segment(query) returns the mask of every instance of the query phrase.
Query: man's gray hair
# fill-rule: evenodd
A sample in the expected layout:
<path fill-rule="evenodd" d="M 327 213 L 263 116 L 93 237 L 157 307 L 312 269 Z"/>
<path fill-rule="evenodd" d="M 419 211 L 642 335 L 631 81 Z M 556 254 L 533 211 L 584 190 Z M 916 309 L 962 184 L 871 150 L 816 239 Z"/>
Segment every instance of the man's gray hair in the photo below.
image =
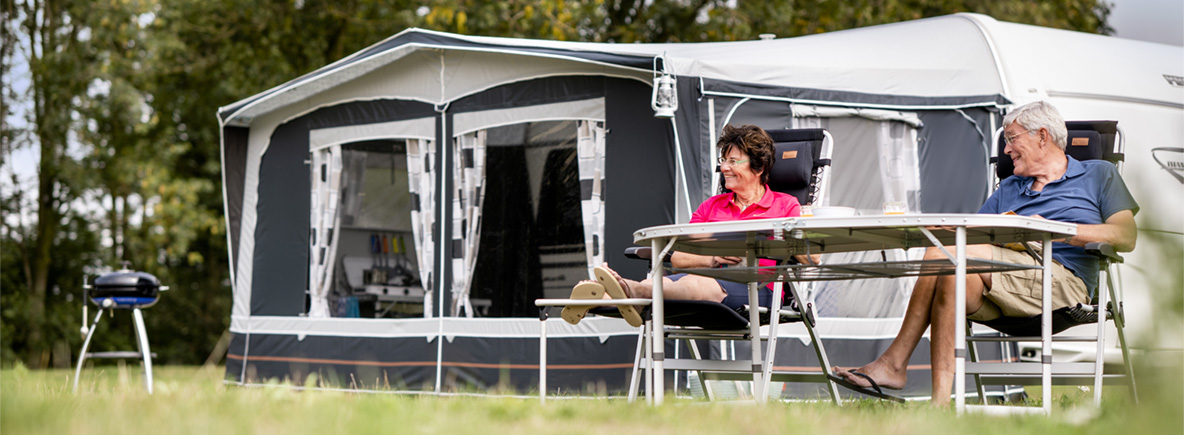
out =
<path fill-rule="evenodd" d="M 1055 107 L 1046 101 L 1036 101 L 1019 107 L 1011 111 L 1004 117 L 1002 126 L 1006 127 L 1013 122 L 1034 134 L 1042 128 L 1048 131 L 1055 144 L 1063 151 L 1066 147 L 1067 137 L 1067 129 L 1063 118 Z"/>

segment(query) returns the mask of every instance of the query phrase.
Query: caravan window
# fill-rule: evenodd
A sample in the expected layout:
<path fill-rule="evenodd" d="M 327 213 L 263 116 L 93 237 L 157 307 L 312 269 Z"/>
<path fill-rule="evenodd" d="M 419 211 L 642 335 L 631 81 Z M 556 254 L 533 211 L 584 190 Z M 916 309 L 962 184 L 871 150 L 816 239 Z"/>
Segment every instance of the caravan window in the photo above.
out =
<path fill-rule="evenodd" d="M 477 254 L 470 291 L 471 299 L 478 313 L 498 317 L 538 315 L 533 300 L 543 297 L 567 297 L 572 286 L 588 276 L 581 209 L 580 177 L 577 157 L 578 121 L 544 121 L 485 129 L 485 180 Z"/>

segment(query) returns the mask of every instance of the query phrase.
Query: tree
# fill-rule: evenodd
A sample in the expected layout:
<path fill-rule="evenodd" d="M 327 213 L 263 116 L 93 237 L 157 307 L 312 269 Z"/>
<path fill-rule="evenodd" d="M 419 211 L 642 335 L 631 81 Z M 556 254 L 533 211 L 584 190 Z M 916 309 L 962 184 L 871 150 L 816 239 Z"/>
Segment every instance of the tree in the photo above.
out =
<path fill-rule="evenodd" d="M 30 198 L 17 179 L 0 198 L 4 213 L 2 271 L 3 361 L 20 356 L 32 368 L 47 365 L 50 345 L 79 343 L 76 313 L 82 274 L 108 270 L 127 259 L 135 269 L 153 273 L 176 290 L 145 319 L 154 335 L 170 337 L 153 348 L 164 362 L 201 362 L 228 322 L 230 299 L 227 254 L 220 185 L 219 127 L 214 116 L 217 108 L 328 63 L 408 26 L 416 18 L 414 2 L 288 0 L 225 2 L 186 0 L 23 2 L 4 0 L 4 100 L 3 158 L 7 161 L 13 149 L 34 147 L 40 152 L 36 197 Z M 130 345 L 129 334 L 106 334 L 96 337 L 95 347 Z M 105 326 L 121 330 L 130 327 L 117 316 Z M 9 123 L 10 115 L 22 117 L 21 122 Z M 13 71 L 18 63 L 28 70 Z"/>
<path fill-rule="evenodd" d="M 11 135 L 15 140 L 4 149 L 20 146 L 36 146 L 40 152 L 36 198 L 27 204 L 35 205 L 35 222 L 30 222 L 31 228 L 23 228 L 23 220 L 12 224 L 6 213 L 5 226 L 15 226 L 5 233 L 16 236 L 5 244 L 6 256 L 11 254 L 9 244 L 15 244 L 23 273 L 22 288 L 27 293 L 26 320 L 28 326 L 26 364 L 39 368 L 48 363 L 50 337 L 46 335 L 47 290 L 51 288 L 55 247 L 59 244 L 64 221 L 71 220 L 70 204 L 79 197 L 78 162 L 68 154 L 71 134 L 77 126 L 75 106 L 87 93 L 96 49 L 89 43 L 93 24 L 87 20 L 100 20 L 100 14 L 94 14 L 89 1 L 42 2 L 34 1 L 15 3 L 7 0 L 4 4 L 5 33 L 16 37 L 5 38 L 5 45 L 12 44 L 11 49 L 5 48 L 6 66 L 15 56 L 27 61 L 29 83 L 28 92 L 27 131 L 5 133 L 6 139 Z M 23 192 L 5 204 L 17 207 L 13 212 L 23 217 Z M 5 95 L 13 95 L 12 80 L 5 80 Z"/>
<path fill-rule="evenodd" d="M 475 35 L 623 43 L 747 40 L 765 32 L 790 37 L 967 11 L 985 13 L 1001 20 L 1106 34 L 1109 6 L 1096 0 L 1065 0 L 1057 2 L 942 0 L 761 1 L 735 0 L 433 0 L 426 3 L 410 0 L 0 0 L 4 17 L 0 51 L 3 85 L 0 95 L 0 163 L 10 168 L 13 149 L 39 150 L 35 188 L 21 189 L 27 183 L 4 171 L 6 190 L 0 196 L 3 227 L 0 238 L 0 362 L 20 358 L 33 368 L 68 360 L 50 349 L 80 344 L 76 323 L 82 276 L 129 259 L 135 269 L 153 273 L 174 289 L 146 320 L 154 336 L 154 349 L 165 363 L 199 363 L 228 325 L 231 300 L 228 256 L 222 204 L 218 108 L 315 70 L 411 26 Z M 101 335 L 94 346 L 132 346 L 129 333 Z M 125 330 L 131 327 L 117 316 L 106 327 Z"/>
<path fill-rule="evenodd" d="M 162 0 L 154 10 L 145 45 L 149 54 L 137 88 L 151 97 L 147 104 L 154 120 L 151 127 L 152 149 L 173 156 L 141 180 L 160 199 L 150 202 L 152 227 L 163 230 L 142 233 L 141 241 L 148 246 L 168 246 L 158 277 L 169 280 L 179 291 L 167 295 L 148 322 L 155 333 L 178 339 L 162 342 L 159 352 L 165 362 L 201 363 L 228 325 L 231 301 L 228 258 L 221 189 L 220 126 L 215 115 L 218 108 L 262 91 L 334 61 L 401 30 L 415 22 L 417 2 L 292 0 L 244 1 L 232 5 L 202 0 Z M 146 247 L 128 247 L 137 253 Z M 173 242 L 183 239 L 188 242 L 183 245 Z"/>
<path fill-rule="evenodd" d="M 789 37 L 944 15 L 959 12 L 979 12 L 1000 20 L 1095 33 L 1108 34 L 1112 30 L 1105 24 L 1110 8 L 1103 0 L 1067 0 L 1055 3 L 1018 1 L 944 0 L 757 1 L 747 0 L 510 0 L 503 2 L 489 2 L 478 0 L 434 0 L 423 23 L 427 28 L 464 34 L 623 43 L 642 42 L 695 42 L 755 39 L 759 34 L 768 33 Z"/>

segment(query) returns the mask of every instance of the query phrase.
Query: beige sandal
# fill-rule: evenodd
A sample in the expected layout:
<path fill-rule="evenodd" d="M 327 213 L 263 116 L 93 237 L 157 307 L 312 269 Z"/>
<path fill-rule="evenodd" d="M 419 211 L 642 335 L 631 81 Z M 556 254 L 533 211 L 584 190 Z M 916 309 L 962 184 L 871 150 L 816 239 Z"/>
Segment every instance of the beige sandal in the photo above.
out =
<path fill-rule="evenodd" d="M 582 281 L 573 287 L 570 299 L 589 299 L 598 300 L 602 299 L 606 289 L 600 284 L 592 281 Z M 573 305 L 565 306 L 561 312 L 561 317 L 570 324 L 575 325 L 581 321 L 589 310 L 600 304 L 591 304 L 589 305 Z"/>
<path fill-rule="evenodd" d="M 624 280 L 612 270 L 605 266 L 598 266 L 593 269 L 595 277 L 600 284 L 611 297 L 615 299 L 625 299 L 629 297 L 624 290 L 629 287 Z M 636 307 L 631 305 L 617 305 L 618 309 L 628 324 L 634 327 L 640 327 L 643 323 L 642 319 Z"/>

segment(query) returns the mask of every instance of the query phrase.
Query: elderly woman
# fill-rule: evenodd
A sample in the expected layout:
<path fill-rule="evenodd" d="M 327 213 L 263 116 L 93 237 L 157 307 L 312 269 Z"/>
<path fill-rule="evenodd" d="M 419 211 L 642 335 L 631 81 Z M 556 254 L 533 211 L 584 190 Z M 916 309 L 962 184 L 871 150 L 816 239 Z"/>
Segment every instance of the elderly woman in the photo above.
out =
<path fill-rule="evenodd" d="M 795 196 L 770 190 L 767 184 L 770 170 L 775 161 L 773 141 L 765 131 L 754 125 L 733 126 L 726 125 L 717 143 L 721 156 L 718 161 L 724 180 L 721 193 L 704 201 L 694 213 L 690 222 L 696 223 L 799 216 L 801 207 Z M 720 302 L 734 309 L 738 309 L 749 303 L 747 284 L 733 282 L 682 273 L 663 277 L 663 294 L 665 299 L 699 300 Z M 593 269 L 597 281 L 583 281 L 573 288 L 571 299 L 630 298 L 651 298 L 653 285 L 649 279 L 638 281 L 623 279 L 606 264 Z M 669 260 L 675 268 L 710 268 L 741 264 L 740 257 L 704 256 L 675 251 Z M 591 306 L 570 306 L 563 309 L 562 317 L 571 324 L 579 323 Z M 637 309 L 631 306 L 619 306 L 622 316 L 633 326 L 640 326 L 642 321 Z M 759 289 L 759 301 L 761 306 L 770 306 L 772 297 L 770 287 Z M 761 260 L 761 266 L 776 264 L 771 260 Z"/>

